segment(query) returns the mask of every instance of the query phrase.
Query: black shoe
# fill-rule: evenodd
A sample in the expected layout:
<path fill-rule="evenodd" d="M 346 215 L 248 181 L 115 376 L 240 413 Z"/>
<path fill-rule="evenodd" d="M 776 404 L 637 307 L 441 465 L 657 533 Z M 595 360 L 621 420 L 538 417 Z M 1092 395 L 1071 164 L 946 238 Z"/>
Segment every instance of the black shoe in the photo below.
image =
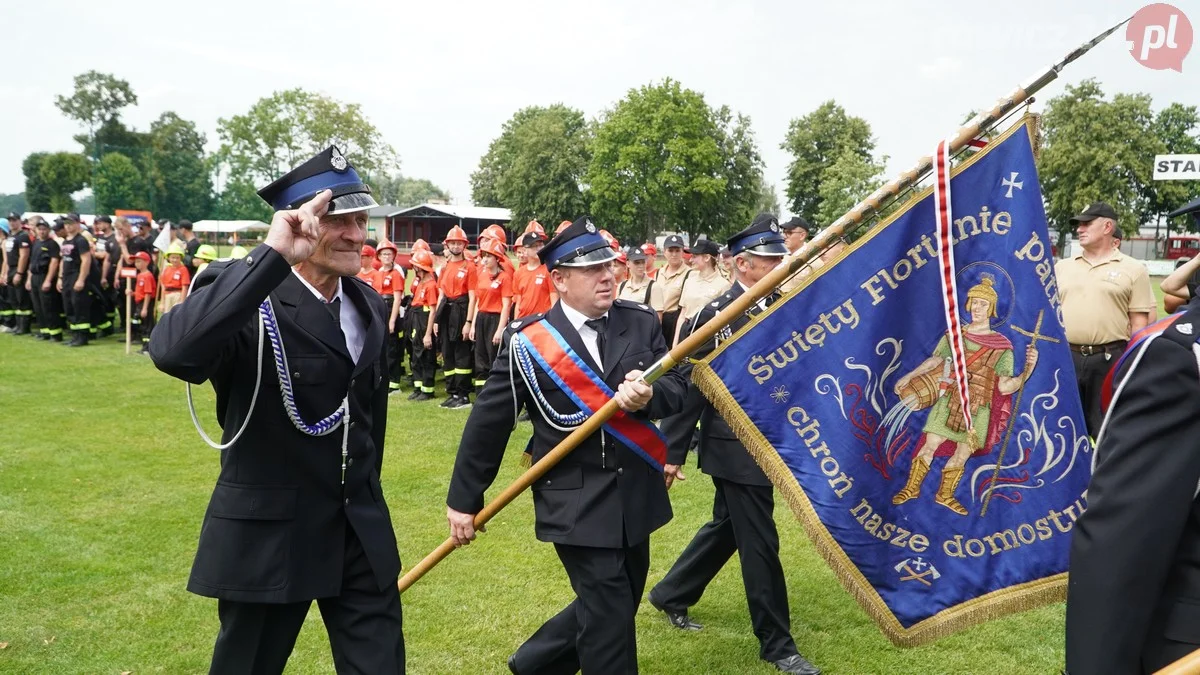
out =
<path fill-rule="evenodd" d="M 46 338 L 50 341 L 60 343 L 62 342 L 62 337 L 61 333 L 58 334 L 50 335 Z"/>
<path fill-rule="evenodd" d="M 689 616 L 686 610 L 682 611 L 676 611 L 659 606 L 653 599 L 650 599 L 650 603 L 655 609 L 664 613 L 668 619 L 669 623 L 677 629 L 688 631 L 698 631 L 703 629 L 702 625 L 692 620 Z"/>
<path fill-rule="evenodd" d="M 513 675 L 520 675 L 520 674 L 516 667 L 515 662 L 515 653 L 507 659 L 507 666 Z"/>
<path fill-rule="evenodd" d="M 446 408 L 451 408 L 457 400 L 458 396 L 451 395 L 439 405 L 439 407 Z"/>
<path fill-rule="evenodd" d="M 71 342 L 67 343 L 67 347 L 78 347 L 87 346 L 88 342 L 88 338 L 81 333 L 77 333 Z"/>
<path fill-rule="evenodd" d="M 791 675 L 820 675 L 821 671 L 799 654 L 795 654 L 787 658 L 771 662 L 778 670 Z"/>
<path fill-rule="evenodd" d="M 425 392 L 418 392 L 416 396 L 412 400 L 416 402 L 426 401 L 431 400 L 435 398 L 432 394 Z"/>
<path fill-rule="evenodd" d="M 472 405 L 469 397 L 465 396 L 455 397 L 454 403 L 447 407 L 451 409 L 458 409 L 466 407 L 470 407 Z"/>
<path fill-rule="evenodd" d="M 421 392 L 419 389 L 415 389 L 407 398 L 408 401 L 415 401 L 420 396 Z"/>

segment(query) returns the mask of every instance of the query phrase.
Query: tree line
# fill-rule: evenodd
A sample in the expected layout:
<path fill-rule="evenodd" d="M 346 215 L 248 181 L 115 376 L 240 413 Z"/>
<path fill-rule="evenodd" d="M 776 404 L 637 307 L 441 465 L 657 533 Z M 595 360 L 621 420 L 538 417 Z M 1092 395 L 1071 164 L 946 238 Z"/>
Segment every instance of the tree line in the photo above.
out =
<path fill-rule="evenodd" d="M 509 207 L 517 224 L 534 218 L 551 224 L 590 213 L 621 239 L 642 240 L 667 230 L 720 239 L 747 224 L 758 211 L 780 212 L 779 196 L 763 176 L 764 166 L 749 116 L 707 102 L 703 95 L 669 78 L 630 90 L 611 107 L 592 119 L 565 104 L 522 108 L 506 121 L 470 176 L 471 198 L 476 205 Z M 294 88 L 259 99 L 246 113 L 218 120 L 219 149 L 206 154 L 206 138 L 193 123 L 167 110 L 143 132 L 124 125 L 120 111 L 138 101 L 128 81 L 93 71 L 76 76 L 73 93 L 55 99 L 60 112 L 81 124 L 81 152 L 33 153 L 22 162 L 27 184 L 22 195 L 0 195 L 0 203 L 43 211 L 65 211 L 75 206 L 70 195 L 90 186 L 98 213 L 120 208 L 147 209 L 164 218 L 269 219 L 270 211 L 254 191 L 333 142 L 350 155 L 382 203 L 409 205 L 450 195 L 428 180 L 405 177 L 399 170 L 399 156 L 358 106 Z M 1200 195 L 1200 181 L 1151 181 L 1154 154 L 1200 153 L 1200 117 L 1195 106 L 1170 103 L 1156 111 L 1149 94 L 1105 94 L 1099 82 L 1089 78 L 1048 101 L 1040 123 L 1038 166 L 1048 218 L 1062 245 L 1071 229 L 1068 219 L 1092 201 L 1105 200 L 1117 208 L 1122 227 L 1132 234 L 1139 224 L 1160 222 L 1166 213 Z M 884 182 L 887 157 L 876 155 L 876 140 L 869 123 L 832 100 L 791 121 L 779 146 L 791 156 L 784 185 L 787 208 L 819 227 L 831 222 Z M 1175 223 L 1175 230 L 1195 223 Z"/>
<path fill-rule="evenodd" d="M 110 74 L 91 71 L 75 76 L 73 92 L 55 97 L 55 105 L 65 116 L 79 123 L 84 130 L 73 138 L 81 147 L 81 152 L 33 152 L 22 161 L 26 190 L 19 195 L 0 195 L 0 202 L 13 210 L 64 212 L 73 209 L 110 213 L 116 209 L 150 210 L 159 219 L 270 219 L 271 209 L 257 197 L 256 189 L 274 180 L 291 168 L 334 142 L 353 158 L 356 167 L 374 189 L 380 203 L 412 205 L 434 198 L 449 199 L 449 193 L 426 179 L 409 178 L 400 173 L 398 155 L 356 104 L 345 104 L 326 96 L 295 89 L 278 92 L 258 100 L 245 113 L 218 120 L 219 149 L 206 152 L 207 138 L 192 122 L 171 111 L 163 112 L 145 132 L 128 127 L 121 118 L 122 111 L 139 100 L 129 83 Z M 83 202 L 75 202 L 71 196 L 89 187 L 93 194 Z"/>

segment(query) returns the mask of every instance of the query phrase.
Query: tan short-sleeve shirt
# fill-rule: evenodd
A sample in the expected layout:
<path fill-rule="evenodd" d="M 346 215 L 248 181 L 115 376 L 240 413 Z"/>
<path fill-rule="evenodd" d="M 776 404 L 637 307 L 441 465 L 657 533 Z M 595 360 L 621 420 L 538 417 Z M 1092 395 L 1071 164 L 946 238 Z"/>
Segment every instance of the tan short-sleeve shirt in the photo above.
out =
<path fill-rule="evenodd" d="M 673 311 L 680 308 L 680 294 L 684 276 L 690 269 L 686 264 L 680 266 L 678 270 L 673 272 L 667 267 L 660 268 L 656 275 L 656 285 L 661 285 L 664 301 L 664 311 Z"/>
<path fill-rule="evenodd" d="M 656 280 L 644 277 L 641 284 L 636 284 L 632 278 L 623 283 L 617 298 L 648 305 L 657 312 L 662 312 L 664 305 L 662 285 Z M 648 298 L 646 287 L 651 284 Z"/>
<path fill-rule="evenodd" d="M 713 271 L 711 278 L 704 280 L 697 271 L 692 271 L 686 278 L 680 296 L 681 320 L 691 317 L 710 301 L 725 292 L 731 286 L 730 281 L 720 274 Z"/>
<path fill-rule="evenodd" d="M 1067 339 L 1070 344 L 1095 345 L 1130 339 L 1129 312 L 1155 312 L 1156 302 L 1146 268 L 1141 262 L 1116 250 L 1109 257 L 1094 263 L 1079 255 L 1056 262 L 1055 270 Z"/>

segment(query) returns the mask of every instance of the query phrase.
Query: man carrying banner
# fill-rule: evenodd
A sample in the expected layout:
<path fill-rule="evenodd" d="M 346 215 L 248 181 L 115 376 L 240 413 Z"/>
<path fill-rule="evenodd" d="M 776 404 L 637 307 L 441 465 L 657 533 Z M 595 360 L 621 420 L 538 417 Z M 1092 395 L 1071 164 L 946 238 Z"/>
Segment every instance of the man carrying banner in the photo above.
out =
<path fill-rule="evenodd" d="M 666 445 L 652 421 L 679 411 L 686 391 L 686 375 L 677 369 L 666 373 L 651 386 L 638 381 L 644 369 L 668 352 L 655 312 L 639 304 L 617 300 L 611 265 L 617 255 L 586 216 L 561 231 L 538 253 L 561 300 L 544 315 L 533 315 L 509 324 L 494 365 L 465 426 L 449 488 L 447 515 L 454 544 L 461 547 L 475 538 L 474 517 L 484 506 L 483 495 L 495 478 L 521 406 L 530 408 L 533 427 L 532 454 L 537 462 L 612 397 L 622 410 L 533 485 L 537 539 L 553 543 L 570 580 L 577 599 L 547 622 L 508 659 L 512 673 L 637 673 L 634 617 L 644 589 L 649 563 L 649 535 L 673 516 L 663 479 Z"/>
<path fill-rule="evenodd" d="M 664 472 L 668 487 L 674 479 L 684 479 L 681 470 L 698 420 L 701 431 L 698 453 L 700 469 L 712 477 L 716 491 L 712 520 L 701 528 L 665 577 L 650 591 L 649 600 L 656 609 L 663 611 L 674 626 L 687 631 L 702 628 L 688 617 L 688 608 L 697 603 L 708 585 L 734 553 L 738 553 L 754 632 L 760 643 L 760 657 L 784 672 L 799 675 L 818 675 L 821 671 L 799 654 L 790 632 L 790 614 L 785 578 L 778 554 L 779 540 L 773 517 L 774 498 L 772 484 L 724 419 L 693 384 L 689 389 L 684 411 L 661 423 L 668 440 L 669 456 Z M 757 216 L 751 226 L 729 238 L 728 247 L 734 256 L 735 273 L 732 287 L 697 314 L 694 325 L 703 325 L 777 266 L 787 251 L 776 217 L 766 213 Z M 750 318 L 742 316 L 721 333 L 725 338 L 739 330 Z M 711 343 L 693 354 L 700 359 L 717 346 Z M 763 301 L 750 314 L 759 314 L 772 300 Z M 691 325 L 681 332 L 680 340 L 691 332 Z"/>
<path fill-rule="evenodd" d="M 1142 332 L 1117 363 L 1113 383 L 1118 387 L 1096 448 L 1093 475 L 1087 491 L 1087 509 L 1076 522 L 1071 545 L 1066 620 L 1066 667 L 1071 675 L 1155 672 L 1200 648 L 1200 571 L 1195 562 L 1200 556 L 1200 524 L 1197 520 L 1196 492 L 1200 481 L 1200 453 L 1195 449 L 1200 433 L 1200 381 L 1195 354 L 1200 312 L 1194 309 L 1161 321 Z"/>
<path fill-rule="evenodd" d="M 969 512 L 955 497 L 955 491 L 962 478 L 967 460 L 974 456 L 987 454 L 999 442 L 1012 414 L 1012 394 L 1022 387 L 1032 373 L 1037 361 L 1037 352 L 1032 345 L 1026 352 L 1023 373 L 1014 376 L 1013 347 L 1009 339 L 991 329 L 991 322 L 997 315 L 998 296 L 991 276 L 985 275 L 981 282 L 968 290 L 966 304 L 972 322 L 963 329 L 963 343 L 967 353 L 966 367 L 969 391 L 971 428 L 967 428 L 962 401 L 949 366 L 951 355 L 949 333 L 939 341 L 932 356 L 895 382 L 895 392 L 903 398 L 911 396 L 914 402 L 921 397 L 913 385 L 936 381 L 921 376 L 929 374 L 948 383 L 944 394 L 936 398 L 923 429 L 924 439 L 912 463 L 907 483 L 892 499 L 892 504 L 899 505 L 919 496 L 921 485 L 936 456 L 950 456 L 942 468 L 942 479 L 933 501 L 964 517 Z"/>

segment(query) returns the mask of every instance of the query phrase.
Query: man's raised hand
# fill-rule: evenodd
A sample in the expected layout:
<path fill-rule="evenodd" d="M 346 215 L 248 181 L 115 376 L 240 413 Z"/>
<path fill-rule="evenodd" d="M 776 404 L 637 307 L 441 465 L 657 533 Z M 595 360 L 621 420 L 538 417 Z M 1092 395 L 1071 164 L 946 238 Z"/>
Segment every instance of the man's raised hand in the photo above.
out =
<path fill-rule="evenodd" d="M 331 190 L 324 190 L 303 205 L 299 209 L 279 211 L 274 214 L 265 243 L 281 254 L 290 265 L 295 265 L 309 258 L 315 250 L 320 234 L 320 220 L 327 212 L 332 196 Z"/>

